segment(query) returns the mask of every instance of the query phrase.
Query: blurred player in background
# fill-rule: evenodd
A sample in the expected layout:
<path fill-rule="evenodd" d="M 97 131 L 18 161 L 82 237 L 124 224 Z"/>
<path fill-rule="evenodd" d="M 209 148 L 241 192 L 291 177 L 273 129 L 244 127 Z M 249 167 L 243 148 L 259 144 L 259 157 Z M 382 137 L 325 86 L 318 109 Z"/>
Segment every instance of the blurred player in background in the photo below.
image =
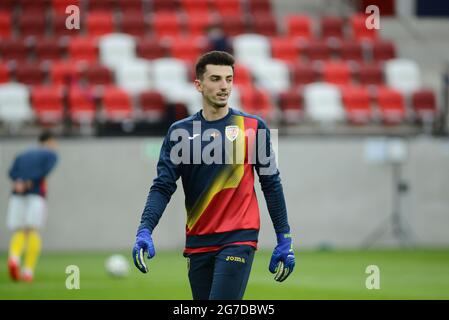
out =
<path fill-rule="evenodd" d="M 46 214 L 46 178 L 56 165 L 57 159 L 56 149 L 57 145 L 54 135 L 50 132 L 44 132 L 39 137 L 39 146 L 31 148 L 17 155 L 9 172 L 9 176 L 12 181 L 13 186 L 7 213 L 7 227 L 14 232 L 11 239 L 9 251 L 8 266 L 11 278 L 16 281 L 20 280 L 31 282 L 33 279 L 34 270 L 41 250 L 41 238 L 38 230 L 43 226 Z M 21 269 L 22 255 L 24 255 L 23 268 Z"/>
<path fill-rule="evenodd" d="M 238 111 L 229 107 L 228 102 L 232 88 L 234 72 L 234 59 L 230 54 L 220 51 L 213 51 L 201 56 L 196 65 L 195 87 L 202 95 L 202 110 L 189 117 L 172 124 L 163 143 L 157 168 L 157 175 L 150 190 L 137 234 L 133 254 L 134 263 L 138 269 L 144 273 L 149 272 L 144 260 L 145 251 L 151 259 L 155 254 L 152 238 L 152 233 L 176 188 L 176 182 L 181 176 L 184 190 L 187 215 L 185 256 L 188 260 L 190 285 L 194 299 L 242 299 L 246 288 L 257 244 L 260 225 L 259 209 L 254 187 L 254 168 L 258 174 L 259 178 L 278 241 L 269 265 L 270 272 L 275 273 L 275 281 L 284 281 L 293 270 L 295 262 L 284 196 L 267 125 L 260 117 Z M 212 143 L 219 143 L 220 155 L 227 156 L 225 147 L 226 143 L 233 149 L 243 148 L 244 161 L 230 163 L 220 156 L 218 162 L 210 163 L 191 161 L 197 156 L 201 157 Z M 173 159 L 172 150 L 175 144 L 172 134 L 185 134 L 188 139 L 181 139 L 190 150 L 187 162 L 177 164 Z M 263 139 L 246 137 L 246 129 L 265 130 L 266 135 Z M 261 147 L 269 162 L 262 161 L 258 155 L 256 161 L 247 161 L 254 154 L 248 150 L 257 150 Z M 273 164 L 272 170 L 268 175 L 265 170 Z M 199 124 L 201 128 L 199 132 L 193 128 Z M 199 149 L 195 149 L 195 143 Z"/>

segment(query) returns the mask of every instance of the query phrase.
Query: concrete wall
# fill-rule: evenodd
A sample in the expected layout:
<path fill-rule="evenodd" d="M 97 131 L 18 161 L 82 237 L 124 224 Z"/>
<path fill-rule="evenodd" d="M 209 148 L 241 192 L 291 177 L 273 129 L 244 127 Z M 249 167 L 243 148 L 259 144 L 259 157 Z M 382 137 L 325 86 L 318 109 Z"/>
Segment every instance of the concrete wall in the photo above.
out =
<path fill-rule="evenodd" d="M 115 249 L 131 247 L 148 191 L 154 176 L 161 138 L 143 139 L 60 140 L 60 163 L 49 180 L 49 213 L 43 237 L 45 248 L 49 250 L 94 249 Z M 365 157 L 366 139 L 301 139 L 281 138 L 279 142 L 279 161 L 291 224 L 297 245 L 301 247 L 313 247 L 328 245 L 343 248 L 359 247 L 370 233 L 392 215 L 393 185 L 390 165 L 368 163 Z M 404 176 L 410 183 L 411 189 L 403 202 L 405 220 L 413 232 L 413 240 L 420 246 L 440 246 L 449 245 L 449 192 L 449 141 L 422 139 L 409 141 L 409 158 L 403 170 Z M 184 240 L 184 228 L 185 218 L 182 185 L 178 189 L 161 220 L 154 237 L 158 248 L 182 248 Z M 0 251 L 7 248 L 10 234 L 5 225 L 5 214 L 9 192 L 9 184 L 6 173 L 16 152 L 29 145 L 31 141 L 14 141 L 0 142 Z M 262 220 L 260 246 L 270 248 L 274 242 L 274 234 L 260 188 L 257 184 Z M 385 234 L 373 244 L 380 246 L 394 246 L 398 244 L 389 228 Z"/>

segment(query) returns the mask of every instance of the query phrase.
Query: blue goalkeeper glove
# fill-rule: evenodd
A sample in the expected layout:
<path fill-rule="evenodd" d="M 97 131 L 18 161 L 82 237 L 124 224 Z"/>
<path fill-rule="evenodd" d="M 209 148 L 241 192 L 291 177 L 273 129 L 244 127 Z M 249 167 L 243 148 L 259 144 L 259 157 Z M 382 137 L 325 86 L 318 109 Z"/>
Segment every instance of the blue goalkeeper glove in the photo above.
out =
<path fill-rule="evenodd" d="M 277 243 L 278 243 L 273 252 L 269 266 L 269 271 L 276 274 L 274 279 L 280 282 L 284 281 L 292 272 L 294 268 L 295 264 L 295 258 L 292 243 L 291 233 L 277 233 Z"/>
<path fill-rule="evenodd" d="M 140 230 L 139 230 L 136 236 L 136 240 L 135 244 L 133 248 L 133 258 L 135 266 L 143 273 L 147 273 L 148 269 L 145 263 L 144 255 L 147 250 L 148 254 L 148 259 L 152 259 L 155 255 L 155 251 L 153 242 L 150 231 L 145 228 Z"/>

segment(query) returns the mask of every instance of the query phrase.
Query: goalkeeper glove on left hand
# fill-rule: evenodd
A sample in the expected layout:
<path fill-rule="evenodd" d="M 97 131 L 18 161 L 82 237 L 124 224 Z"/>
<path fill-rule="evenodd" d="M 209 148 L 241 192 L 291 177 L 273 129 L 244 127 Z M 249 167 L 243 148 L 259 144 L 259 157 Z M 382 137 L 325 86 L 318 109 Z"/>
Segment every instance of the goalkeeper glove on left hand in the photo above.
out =
<path fill-rule="evenodd" d="M 135 266 L 143 273 L 147 273 L 148 269 L 145 263 L 144 255 L 147 250 L 148 254 L 148 259 L 152 259 L 155 255 L 155 251 L 153 242 L 150 231 L 145 228 L 140 230 L 139 230 L 136 236 L 136 240 L 135 244 L 133 248 L 133 258 Z"/>
<path fill-rule="evenodd" d="M 274 279 L 280 282 L 284 281 L 292 272 L 294 268 L 295 264 L 295 260 L 294 251 L 293 252 L 291 233 L 278 233 L 277 236 L 277 243 L 278 243 L 273 252 L 269 267 L 269 271 L 276 274 Z"/>

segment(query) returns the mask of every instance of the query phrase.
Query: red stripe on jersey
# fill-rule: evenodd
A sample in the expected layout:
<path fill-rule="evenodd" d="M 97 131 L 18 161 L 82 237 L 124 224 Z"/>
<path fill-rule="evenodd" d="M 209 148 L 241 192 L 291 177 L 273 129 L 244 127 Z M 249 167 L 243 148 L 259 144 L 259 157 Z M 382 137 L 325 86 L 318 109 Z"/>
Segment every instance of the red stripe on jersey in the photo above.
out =
<path fill-rule="evenodd" d="M 236 245 L 249 245 L 253 247 L 257 250 L 257 242 L 253 241 L 248 241 L 244 242 L 235 242 L 220 246 L 214 246 L 198 248 L 185 248 L 184 253 L 185 254 L 203 253 L 208 252 L 218 251 L 227 246 Z"/>
<path fill-rule="evenodd" d="M 246 144 L 247 148 L 245 158 L 245 163 L 250 163 L 255 164 L 254 152 L 256 145 L 256 139 L 257 135 L 258 123 L 257 119 L 246 117 L 244 119 L 244 125 L 246 133 L 245 134 Z"/>

